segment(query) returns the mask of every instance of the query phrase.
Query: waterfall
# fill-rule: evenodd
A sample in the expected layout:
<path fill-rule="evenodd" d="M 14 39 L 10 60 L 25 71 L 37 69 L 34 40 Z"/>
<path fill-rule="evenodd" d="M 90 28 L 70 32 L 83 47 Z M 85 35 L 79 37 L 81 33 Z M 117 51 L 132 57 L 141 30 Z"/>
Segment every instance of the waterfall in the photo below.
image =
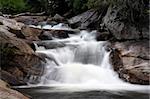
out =
<path fill-rule="evenodd" d="M 114 89 L 120 89 L 118 88 L 130 90 L 131 89 L 139 89 L 139 90 L 148 88 L 147 86 L 133 85 L 125 82 L 120 79 L 119 79 L 118 75 L 113 69 L 109 61 L 109 56 L 111 52 L 111 51 L 106 50 L 106 49 L 108 42 L 104 41 L 96 41 L 95 38 L 96 31 L 89 32 L 87 31 L 81 31 L 81 32 L 74 35 L 70 35 L 70 38 L 62 39 L 56 39 L 48 41 L 46 41 L 50 43 L 48 44 L 51 44 L 51 42 L 59 43 L 63 43 L 65 46 L 49 49 L 45 49 L 44 47 L 36 45 L 36 52 L 39 53 L 43 53 L 45 54 L 53 60 L 51 60 L 47 59 L 47 63 L 45 67 L 44 75 L 41 77 L 39 85 L 64 85 L 69 86 L 70 84 L 73 85 L 81 85 L 83 89 L 83 85 L 87 85 L 86 88 L 90 87 L 94 88 Z M 45 28 L 51 28 L 53 27 L 48 26 L 46 27 L 45 25 Z M 58 25 L 59 29 L 61 25 Z M 54 27 L 55 28 L 57 28 L 57 26 Z M 56 62 L 60 64 L 56 64 L 56 63 Z"/>

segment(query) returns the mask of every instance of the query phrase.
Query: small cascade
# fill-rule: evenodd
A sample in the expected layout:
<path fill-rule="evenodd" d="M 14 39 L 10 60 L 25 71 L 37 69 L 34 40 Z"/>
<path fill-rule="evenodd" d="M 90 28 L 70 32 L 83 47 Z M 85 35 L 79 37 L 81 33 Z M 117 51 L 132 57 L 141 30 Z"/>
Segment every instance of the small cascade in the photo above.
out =
<path fill-rule="evenodd" d="M 39 47 L 36 45 L 37 52 L 39 53 L 43 53 L 50 57 L 53 57 L 54 60 L 46 60 L 48 61 L 46 66 L 45 73 L 41 80 L 41 84 L 53 84 L 57 83 L 62 84 L 74 84 L 93 83 L 95 82 L 97 84 L 103 83 L 101 84 L 108 83 L 112 83 L 123 82 L 116 76 L 118 76 L 113 70 L 111 67 L 111 65 L 109 63 L 109 56 L 110 52 L 106 51 L 107 43 L 109 42 L 103 41 L 99 42 L 95 40 L 95 37 L 96 31 L 88 32 L 84 30 L 85 31 L 82 31 L 76 35 L 71 36 L 70 38 L 64 39 L 57 39 L 49 41 L 50 42 L 62 42 L 67 46 L 50 49 L 44 49 L 43 47 L 39 46 Z M 62 65 L 57 66 L 57 64 L 55 64 L 55 61 L 57 61 Z M 60 28 L 61 24 L 53 27 L 57 28 Z M 107 75 L 107 79 L 106 77 Z"/>
<path fill-rule="evenodd" d="M 73 85 L 80 85 L 83 87 L 82 85 L 92 86 L 92 88 L 95 86 L 101 86 L 98 88 L 102 88 L 105 86 L 104 90 L 105 89 L 116 89 L 120 88 L 125 89 L 129 88 L 132 89 L 136 89 L 147 88 L 147 86 L 143 87 L 143 86 L 134 85 L 124 82 L 120 79 L 119 79 L 118 75 L 113 69 L 109 61 L 109 56 L 111 52 L 111 51 L 106 50 L 108 42 L 104 41 L 96 41 L 95 38 L 96 31 L 89 32 L 87 31 L 80 31 L 82 32 L 72 35 L 70 35 L 70 38 L 62 39 L 56 39 L 48 41 L 47 42 L 63 43 L 66 46 L 56 47 L 58 48 L 46 49 L 42 46 L 38 46 L 35 42 L 36 48 L 36 52 L 39 53 L 43 53 L 47 55 L 50 59 L 51 60 L 47 59 L 47 63 L 45 67 L 44 74 L 41 78 L 40 81 L 39 85 L 47 85 L 49 86 L 55 84 L 56 86 L 63 85 L 69 86 L 70 84 Z M 54 26 L 54 28 L 61 28 L 61 23 L 60 25 Z M 46 29 L 50 26 L 45 26 Z M 55 63 L 57 62 L 58 64 Z"/>

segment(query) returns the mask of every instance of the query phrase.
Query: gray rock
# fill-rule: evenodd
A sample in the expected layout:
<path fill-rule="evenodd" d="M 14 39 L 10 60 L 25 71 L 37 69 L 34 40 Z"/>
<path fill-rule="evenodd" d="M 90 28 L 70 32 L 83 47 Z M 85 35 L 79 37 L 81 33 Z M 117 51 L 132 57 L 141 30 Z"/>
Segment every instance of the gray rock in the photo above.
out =
<path fill-rule="evenodd" d="M 0 52 L 0 57 L 3 57 L 0 59 L 1 61 L 1 70 L 2 70 L 8 73 L 4 73 L 5 76 L 2 76 L 5 81 L 8 81 L 9 84 L 15 85 L 22 84 L 23 81 L 23 83 L 27 82 L 25 81 L 27 74 L 34 75 L 42 75 L 43 69 L 42 63 L 41 59 L 37 56 L 36 55 L 33 50 L 29 47 L 29 45 L 24 42 L 24 41 L 20 39 L 6 34 L 1 31 L 0 32 L 0 40 L 1 44 L 0 47 L 1 51 Z M 6 75 L 7 74 L 9 75 Z"/>
<path fill-rule="evenodd" d="M 147 84 L 147 86 L 150 82 L 150 67 L 149 63 L 150 59 L 149 46 L 148 47 L 149 41 L 147 40 L 143 40 L 141 41 L 128 41 L 120 43 L 121 42 L 115 42 L 113 46 L 114 50 L 115 49 L 111 54 L 111 62 L 114 67 L 114 70 L 118 72 L 120 78 L 121 78 L 128 82 L 136 84 Z"/>
<path fill-rule="evenodd" d="M 39 41 L 41 42 L 37 42 L 38 47 L 39 46 L 43 46 L 47 49 L 52 49 L 60 47 L 64 47 L 66 45 L 64 43 L 60 42 L 46 41 Z"/>
<path fill-rule="evenodd" d="M 125 24 L 125 23 L 118 20 L 118 16 L 117 16 L 119 12 L 119 9 L 115 7 L 114 8 L 110 7 L 109 6 L 107 13 L 103 19 L 103 22 L 107 28 L 112 34 L 116 39 L 121 40 L 127 40 L 134 39 L 138 39 L 142 38 L 139 36 L 141 36 L 139 31 L 133 26 L 132 26 L 129 24 Z"/>
<path fill-rule="evenodd" d="M 9 88 L 8 88 L 7 84 L 8 85 L 7 83 L 1 80 L 0 81 L 0 98 L 3 99 L 30 99 L 19 92 Z"/>
<path fill-rule="evenodd" d="M 75 27 L 75 28 L 86 29 L 90 24 L 95 22 L 98 18 L 99 16 L 98 17 L 98 12 L 94 10 L 89 10 L 85 12 L 72 18 L 68 20 L 69 24 L 76 26 Z"/>

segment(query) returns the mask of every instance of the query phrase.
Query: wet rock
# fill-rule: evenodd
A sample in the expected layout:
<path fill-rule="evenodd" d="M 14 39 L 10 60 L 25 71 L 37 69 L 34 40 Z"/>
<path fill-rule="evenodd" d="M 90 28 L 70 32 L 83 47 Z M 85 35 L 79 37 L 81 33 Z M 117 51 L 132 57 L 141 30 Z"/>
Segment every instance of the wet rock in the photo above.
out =
<path fill-rule="evenodd" d="M 21 31 L 23 35 L 24 35 L 27 40 L 32 40 L 30 41 L 39 40 L 38 36 L 42 33 L 42 29 L 35 28 L 27 26 L 23 26 L 25 27 L 22 27 Z"/>
<path fill-rule="evenodd" d="M 43 69 L 42 65 L 42 61 L 40 59 L 28 45 L 22 40 L 15 37 L 10 36 L 1 31 L 0 32 L 0 40 L 1 44 L 0 47 L 1 51 L 0 54 L 1 66 L 1 70 L 6 71 L 3 74 L 2 79 L 13 85 L 17 85 L 21 82 L 26 82 L 26 77 L 30 72 L 30 75 L 41 75 Z M 14 81 L 10 81 L 11 76 L 13 78 L 15 78 Z"/>
<path fill-rule="evenodd" d="M 39 39 L 44 40 L 52 40 L 53 38 L 52 34 L 50 33 L 48 32 L 50 31 L 44 31 L 39 35 Z"/>
<path fill-rule="evenodd" d="M 78 28 L 83 29 L 87 29 L 88 26 L 96 21 L 97 21 L 97 20 L 99 16 L 97 11 L 95 10 L 89 10 L 85 12 L 72 18 L 68 20 L 69 24 L 73 25 L 72 26 L 72 28 Z M 90 27 L 93 28 L 95 27 Z"/>
<path fill-rule="evenodd" d="M 109 32 L 97 32 L 96 37 L 97 41 L 104 41 L 109 40 L 113 37 L 112 36 Z"/>
<path fill-rule="evenodd" d="M 41 42 L 37 42 L 38 47 L 39 46 L 43 46 L 47 49 L 52 49 L 62 47 L 66 46 L 65 45 L 63 42 L 59 42 L 49 41 L 39 41 Z"/>
<path fill-rule="evenodd" d="M 114 67 L 114 70 L 118 72 L 120 77 L 121 78 L 128 82 L 136 84 L 146 84 L 148 85 L 150 81 L 149 79 L 150 77 L 150 71 L 149 73 L 150 68 L 149 61 L 150 60 L 149 45 L 148 47 L 149 41 L 147 40 L 144 40 L 140 41 L 128 41 L 120 43 L 121 42 L 117 42 L 114 44 L 114 48 L 118 51 L 113 51 L 111 55 L 111 61 Z"/>
<path fill-rule="evenodd" d="M 1 99 L 29 99 L 29 98 L 18 92 L 9 88 L 8 89 L 8 84 L 5 82 L 1 80 L 0 81 L 0 95 Z"/>
<path fill-rule="evenodd" d="M 47 30 L 47 35 L 48 33 L 52 35 L 52 37 L 56 38 L 60 38 L 60 39 L 64 38 L 68 38 L 69 37 L 68 32 L 70 31 L 64 30 L 49 30 L 48 32 Z"/>
<path fill-rule="evenodd" d="M 48 18 L 46 22 L 48 22 L 46 23 L 52 26 L 59 24 L 58 22 L 54 21 L 52 20 L 54 19 L 50 19 Z"/>

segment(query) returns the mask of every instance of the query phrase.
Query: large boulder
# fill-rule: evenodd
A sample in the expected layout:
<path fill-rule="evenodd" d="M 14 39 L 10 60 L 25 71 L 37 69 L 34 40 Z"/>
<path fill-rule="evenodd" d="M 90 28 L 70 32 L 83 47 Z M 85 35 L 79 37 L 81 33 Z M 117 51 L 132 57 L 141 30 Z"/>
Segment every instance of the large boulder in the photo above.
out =
<path fill-rule="evenodd" d="M 7 83 L 1 80 L 0 81 L 0 98 L 3 99 L 29 99 L 29 98 L 18 92 L 9 88 Z"/>
<path fill-rule="evenodd" d="M 148 28 L 148 27 L 141 28 L 143 29 L 141 30 L 135 26 L 135 23 L 134 25 L 130 23 L 127 20 L 126 22 L 121 20 L 122 18 L 122 16 L 119 16 L 120 10 L 119 8 L 114 6 L 115 7 L 109 7 L 106 14 L 103 19 L 103 24 L 112 34 L 114 38 L 121 41 L 126 40 L 132 40 L 145 39 L 149 39 Z"/>
<path fill-rule="evenodd" d="M 15 37 L 16 35 L 11 33 L 11 32 L 8 31 L 10 30 L 7 26 L 1 25 L 0 26 L 0 31 L 1 31 L 10 36 Z"/>
<path fill-rule="evenodd" d="M 68 34 L 73 31 L 61 30 L 55 30 L 51 29 L 49 30 L 42 31 L 44 32 L 40 35 L 41 37 L 44 36 L 50 37 L 51 36 L 55 38 L 60 38 L 60 39 L 64 38 L 68 38 L 70 36 Z"/>
<path fill-rule="evenodd" d="M 119 42 L 115 42 L 113 45 L 114 49 L 115 49 L 111 54 L 111 60 L 113 67 L 114 65 L 114 70 L 118 72 L 120 77 L 126 81 L 131 83 L 138 84 L 149 84 L 150 82 L 150 67 L 149 63 L 150 59 L 149 46 L 149 41 L 147 40 L 143 40 L 141 41 L 133 41 Z"/>
<path fill-rule="evenodd" d="M 93 10 L 89 10 L 81 14 L 71 18 L 71 19 L 68 20 L 69 24 L 71 24 L 73 29 L 74 28 L 86 29 L 92 24 L 93 24 L 92 27 L 89 27 L 93 29 L 94 27 L 94 23 L 98 21 L 98 19 L 99 15 L 97 11 L 92 9 Z"/>
<path fill-rule="evenodd" d="M 30 27 L 26 25 L 27 26 L 22 27 L 21 31 L 22 33 L 25 37 L 25 39 L 32 41 L 36 40 L 34 41 L 39 40 L 41 40 L 37 37 L 40 36 L 41 32 L 42 34 L 42 29 Z"/>
<path fill-rule="evenodd" d="M 2 31 L 8 34 L 10 34 L 16 36 L 20 38 L 25 38 L 23 34 L 21 32 L 21 28 L 25 25 L 22 23 L 14 21 L 16 20 L 6 18 L 1 16 L 0 17 L 0 23 L 2 23 L 2 25 L 0 25 L 0 31 Z"/>
<path fill-rule="evenodd" d="M 7 82 L 12 85 L 26 84 L 27 80 L 27 75 L 41 75 L 43 71 L 42 62 L 40 58 L 34 52 L 29 46 L 28 44 L 27 44 L 22 40 L 18 38 L 11 36 L 6 33 L 2 31 L 0 31 L 0 42 L 1 42 L 0 46 L 1 52 L 0 51 L 1 69 L 1 79 L 5 80 Z"/>
<path fill-rule="evenodd" d="M 0 23 L 3 23 L 1 24 L 10 28 L 10 29 L 17 30 L 21 30 L 21 29 L 24 25 L 25 24 L 15 21 L 17 20 L 10 19 L 0 16 Z"/>

